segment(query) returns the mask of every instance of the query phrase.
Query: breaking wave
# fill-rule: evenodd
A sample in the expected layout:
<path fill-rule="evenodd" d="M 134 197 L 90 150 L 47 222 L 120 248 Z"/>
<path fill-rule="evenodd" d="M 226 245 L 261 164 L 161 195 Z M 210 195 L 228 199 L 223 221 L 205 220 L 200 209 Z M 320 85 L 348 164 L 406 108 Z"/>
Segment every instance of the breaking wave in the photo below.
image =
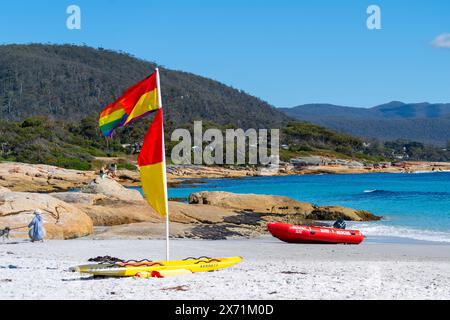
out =
<path fill-rule="evenodd" d="M 438 197 L 450 197 L 450 192 L 442 192 L 428 191 L 430 192 L 422 191 L 399 191 L 379 190 L 375 189 L 373 190 L 364 190 L 363 195 L 366 196 L 389 196 L 402 197 L 409 196 L 407 197 L 413 196 L 417 196 Z"/>
<path fill-rule="evenodd" d="M 394 237 L 422 241 L 437 242 L 441 242 L 450 243 L 450 232 L 436 231 L 432 230 L 420 229 L 398 226 L 391 226 L 373 223 L 350 223 L 348 228 L 355 228 L 361 230 L 365 236 L 372 237 Z"/>

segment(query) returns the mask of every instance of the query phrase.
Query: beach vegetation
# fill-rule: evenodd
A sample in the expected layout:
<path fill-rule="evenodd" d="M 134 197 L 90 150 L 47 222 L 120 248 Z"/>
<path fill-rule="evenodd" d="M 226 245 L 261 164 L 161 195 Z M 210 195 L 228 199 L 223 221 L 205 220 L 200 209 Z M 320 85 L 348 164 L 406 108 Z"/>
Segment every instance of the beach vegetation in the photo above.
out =
<path fill-rule="evenodd" d="M 156 64 L 137 59 L 128 54 L 84 46 L 31 44 L 27 45 L 0 45 L 0 160 L 56 165 L 74 169 L 98 169 L 102 162 L 97 158 L 120 157 L 126 159 L 123 166 L 134 168 L 137 155 L 136 145 L 141 145 L 152 119 L 152 115 L 127 127 L 118 129 L 112 138 L 103 138 L 98 127 L 98 115 L 101 110 L 120 96 L 125 89 L 147 76 L 155 68 Z M 194 131 L 194 121 L 203 120 L 204 130 L 219 129 L 225 137 L 226 129 L 241 130 L 280 129 L 280 159 L 286 161 L 299 156 L 316 155 L 332 158 L 357 159 L 363 162 L 370 161 L 426 160 L 431 161 L 450 161 L 450 150 L 404 140 L 392 141 L 359 138 L 305 122 L 297 121 L 260 99 L 213 80 L 187 73 L 162 68 L 163 103 L 165 107 L 166 154 L 170 165 L 171 150 L 179 143 L 170 141 L 171 133 L 177 129 L 187 129 L 192 135 Z M 248 165 L 249 159 L 247 154 L 244 166 Z M 207 147 L 206 141 L 200 149 Z"/>

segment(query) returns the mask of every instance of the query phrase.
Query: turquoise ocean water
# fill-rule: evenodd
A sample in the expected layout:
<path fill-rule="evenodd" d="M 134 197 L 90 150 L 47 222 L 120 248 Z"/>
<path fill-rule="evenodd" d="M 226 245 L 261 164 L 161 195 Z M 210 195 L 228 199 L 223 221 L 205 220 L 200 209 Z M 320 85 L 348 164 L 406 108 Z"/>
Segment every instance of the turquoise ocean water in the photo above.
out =
<path fill-rule="evenodd" d="M 169 190 L 169 196 L 175 198 L 183 198 L 194 192 L 203 191 L 225 191 L 237 193 L 248 193 L 281 195 L 320 205 L 338 205 L 367 210 L 386 218 L 380 222 L 350 223 L 350 227 L 360 228 L 367 236 L 393 236 L 408 239 L 443 242 L 450 242 L 450 173 L 396 174 L 382 173 L 380 174 L 325 175 L 290 176 L 282 177 L 256 177 L 241 179 L 213 179 L 205 180 L 206 184 L 195 184 Z"/>

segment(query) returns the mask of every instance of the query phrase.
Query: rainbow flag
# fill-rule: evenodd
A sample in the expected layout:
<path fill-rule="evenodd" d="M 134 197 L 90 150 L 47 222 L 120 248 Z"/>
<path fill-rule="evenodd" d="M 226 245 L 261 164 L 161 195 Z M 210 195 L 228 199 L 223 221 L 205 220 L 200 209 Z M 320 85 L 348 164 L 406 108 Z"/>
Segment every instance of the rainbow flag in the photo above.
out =
<path fill-rule="evenodd" d="M 142 189 L 148 202 L 153 209 L 161 215 L 166 217 L 168 214 L 167 181 L 165 169 L 164 135 L 163 118 L 163 110 L 159 109 L 145 137 L 143 146 L 140 154 L 138 158 L 138 162 L 140 170 Z"/>
<path fill-rule="evenodd" d="M 157 71 L 145 79 L 126 90 L 126 92 L 116 101 L 108 106 L 101 112 L 99 122 L 100 129 L 104 136 L 111 137 L 115 129 L 119 127 L 124 126 L 139 119 L 147 114 L 160 108 L 158 96 L 159 92 L 157 77 Z"/>

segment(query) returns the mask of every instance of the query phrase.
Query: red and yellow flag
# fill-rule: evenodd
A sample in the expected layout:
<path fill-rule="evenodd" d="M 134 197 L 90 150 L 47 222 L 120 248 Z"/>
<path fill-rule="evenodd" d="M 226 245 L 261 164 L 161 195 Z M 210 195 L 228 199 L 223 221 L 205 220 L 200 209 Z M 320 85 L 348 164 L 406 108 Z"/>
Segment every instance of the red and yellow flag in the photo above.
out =
<path fill-rule="evenodd" d="M 145 79 L 126 90 L 126 92 L 117 100 L 104 109 L 100 115 L 99 124 L 101 130 L 104 135 L 108 137 L 111 137 L 115 129 L 119 127 L 124 126 L 139 119 L 147 114 L 160 108 L 158 97 L 159 91 L 157 78 L 159 73 L 157 71 Z"/>
<path fill-rule="evenodd" d="M 148 202 L 154 210 L 163 216 L 167 216 L 168 212 L 167 201 L 167 185 L 165 167 L 164 136 L 163 117 L 163 110 L 159 109 L 145 137 L 143 146 L 140 154 L 138 160 L 139 165 L 143 192 Z"/>
<path fill-rule="evenodd" d="M 116 128 L 123 126 L 135 121 L 152 112 L 158 110 L 148 132 L 145 137 L 144 142 L 138 161 L 140 169 L 142 186 L 143 192 L 148 202 L 157 212 L 163 216 L 168 216 L 167 193 L 167 183 L 165 167 L 163 112 L 160 100 L 159 73 L 158 68 L 154 73 L 145 79 L 131 87 L 116 101 L 103 110 L 100 116 L 99 125 L 102 132 L 105 136 L 111 136 Z"/>

